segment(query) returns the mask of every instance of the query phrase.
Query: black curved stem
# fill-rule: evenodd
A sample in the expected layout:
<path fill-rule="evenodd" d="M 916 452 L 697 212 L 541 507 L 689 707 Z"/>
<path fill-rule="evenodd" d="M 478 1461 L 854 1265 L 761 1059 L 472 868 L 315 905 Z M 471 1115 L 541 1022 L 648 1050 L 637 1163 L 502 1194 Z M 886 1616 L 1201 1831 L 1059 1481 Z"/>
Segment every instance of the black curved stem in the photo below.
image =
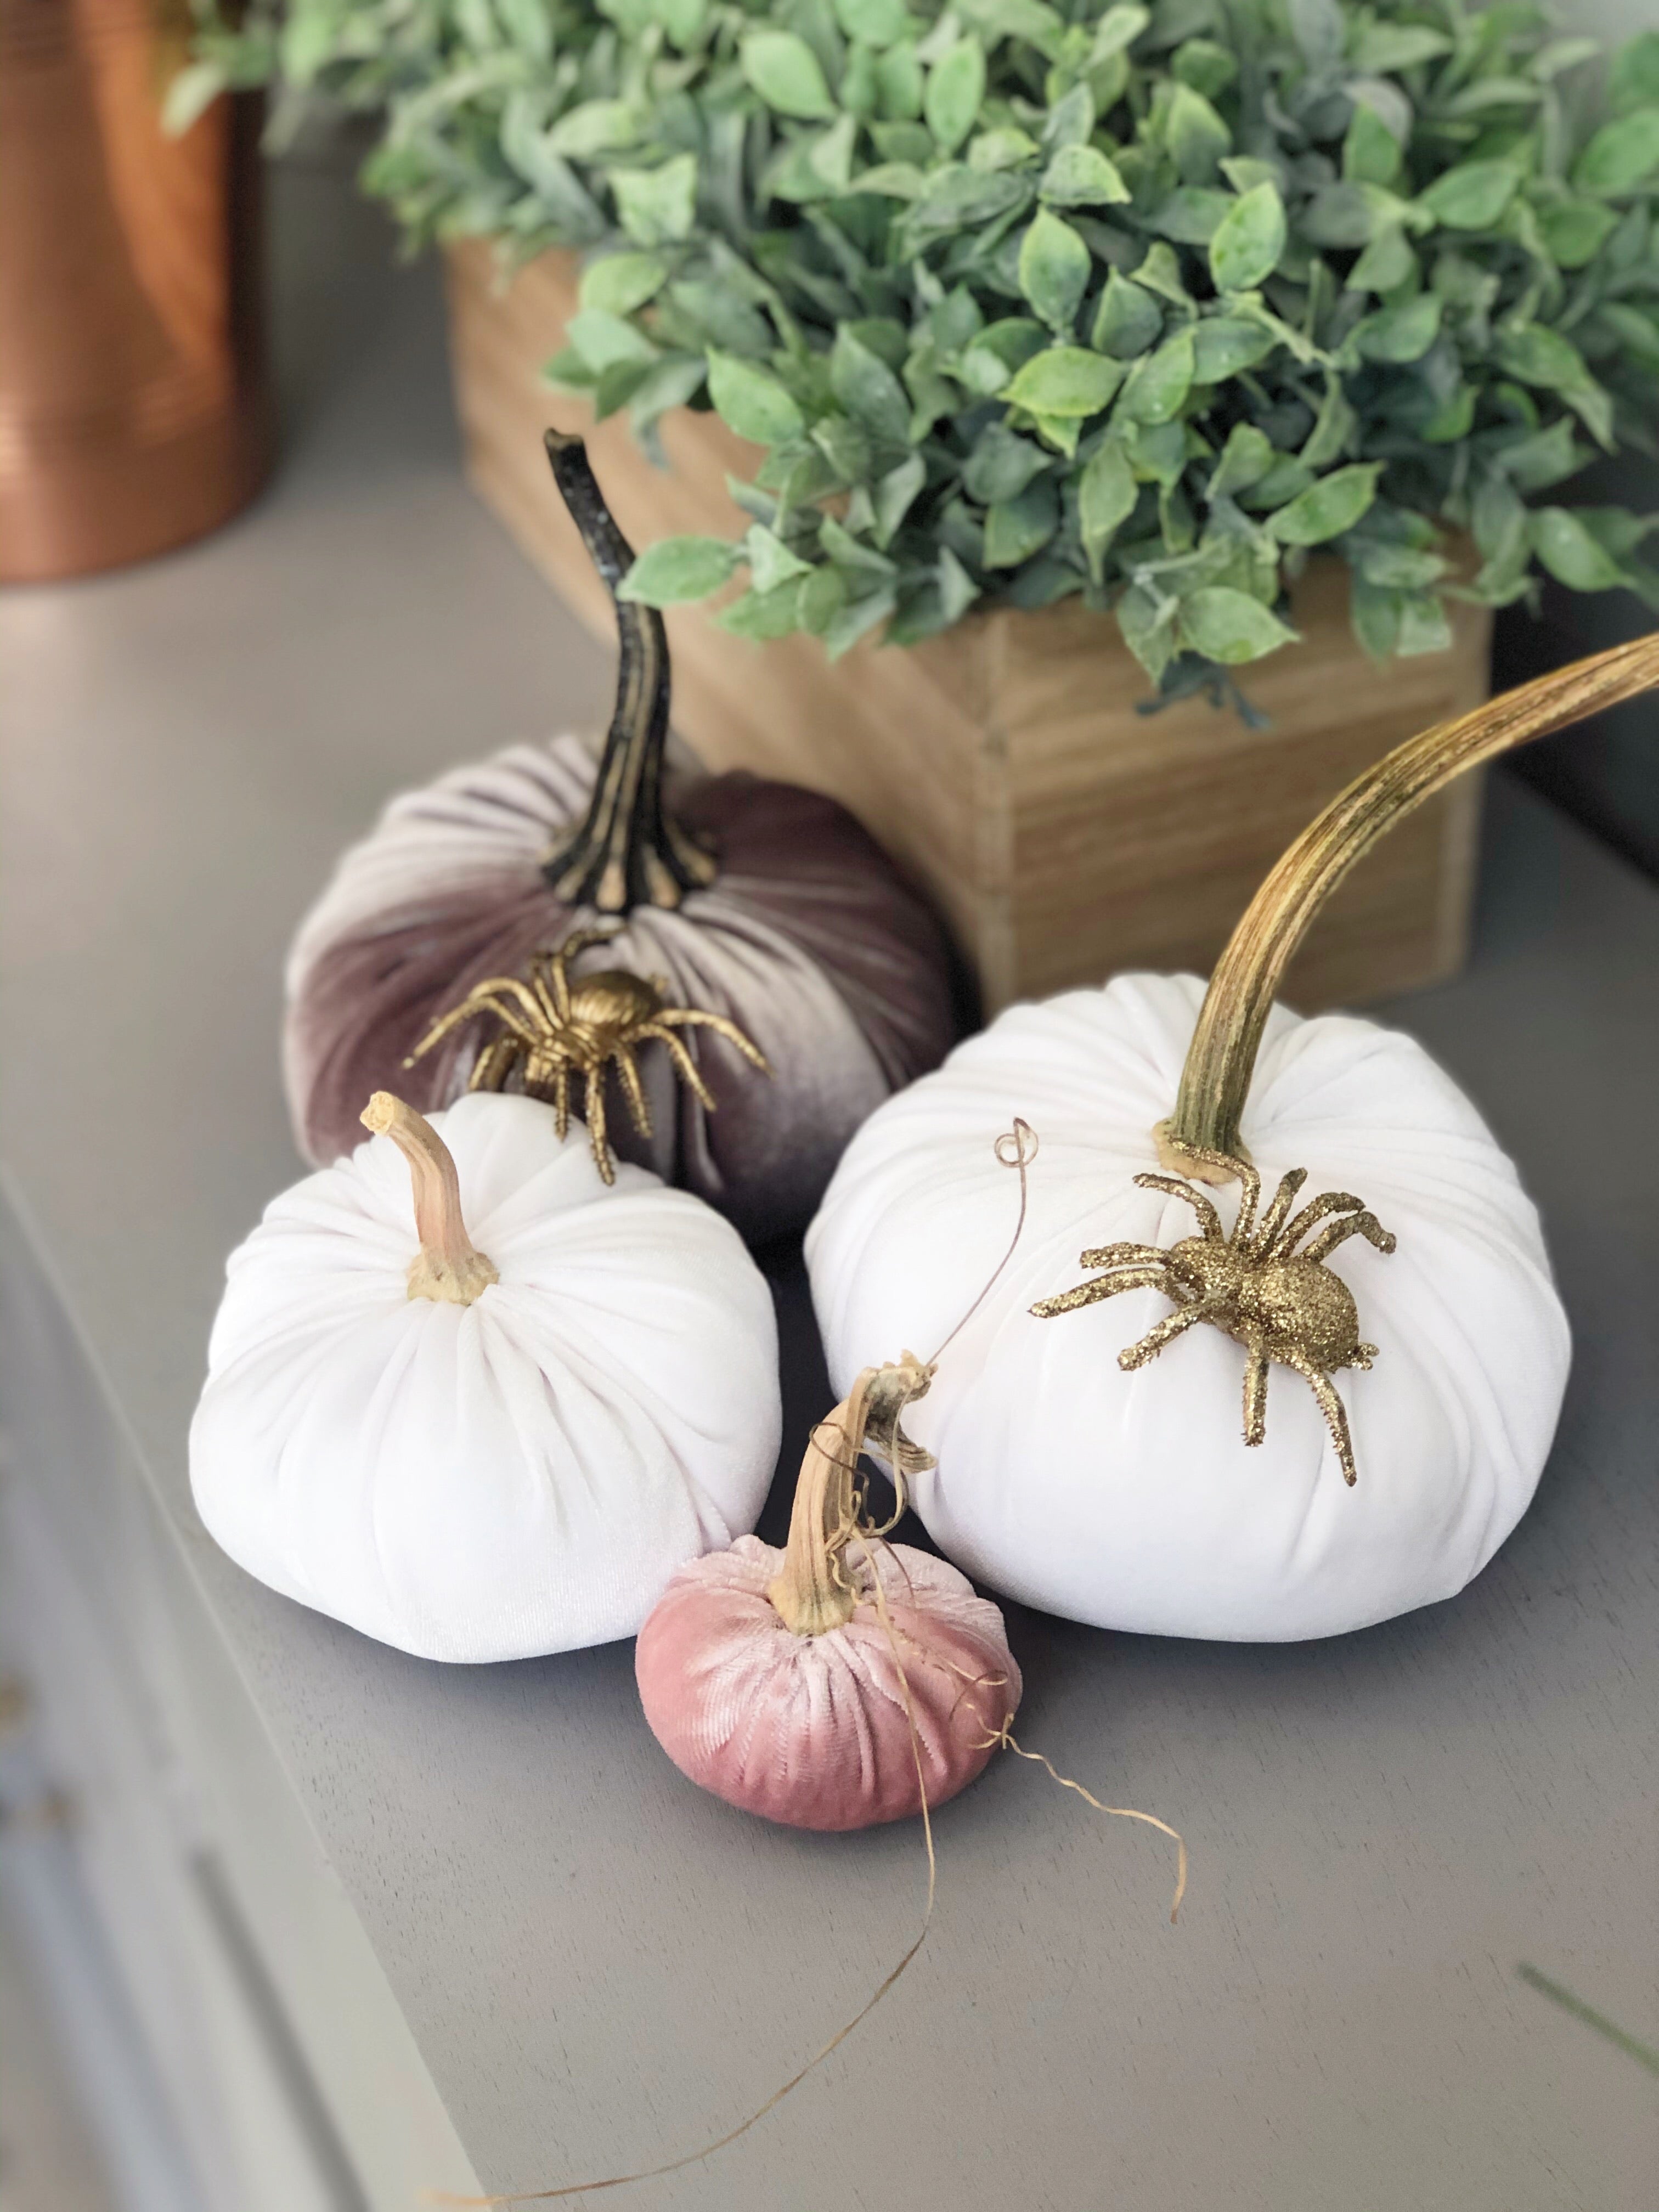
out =
<path fill-rule="evenodd" d="M 587 815 L 571 839 L 548 855 L 542 870 L 548 883 L 568 903 L 618 915 L 642 904 L 677 908 L 686 891 L 713 882 L 716 862 L 672 816 L 662 799 L 662 764 L 669 719 L 672 674 L 665 629 L 658 610 L 618 598 L 618 587 L 635 558 L 599 490 L 581 437 L 549 429 L 544 439 L 555 480 L 597 569 L 611 596 L 620 639 L 617 700 Z"/>

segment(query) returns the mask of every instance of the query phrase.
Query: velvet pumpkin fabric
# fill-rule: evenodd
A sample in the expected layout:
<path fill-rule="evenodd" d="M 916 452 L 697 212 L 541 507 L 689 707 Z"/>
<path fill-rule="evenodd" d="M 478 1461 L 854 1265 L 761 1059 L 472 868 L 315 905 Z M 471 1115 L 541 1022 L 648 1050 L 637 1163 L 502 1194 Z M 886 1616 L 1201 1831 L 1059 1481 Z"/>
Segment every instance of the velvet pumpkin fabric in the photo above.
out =
<path fill-rule="evenodd" d="M 665 981 L 667 1001 L 733 1020 L 769 1059 L 772 1077 L 755 1072 L 726 1041 L 691 1028 L 680 1032 L 718 1103 L 712 1115 L 674 1077 L 664 1048 L 647 1042 L 638 1055 L 655 1133 L 647 1139 L 635 1133 L 611 1073 L 606 1115 L 616 1151 L 715 1204 L 754 1242 L 798 1228 L 810 1217 L 851 1133 L 887 1096 L 942 1060 L 954 1034 L 947 949 L 940 928 L 854 817 L 833 800 L 798 787 L 735 773 L 692 784 L 677 802 L 681 820 L 718 854 L 720 875 L 674 910 L 636 908 L 617 936 L 577 957 L 574 975 L 620 967 Z M 583 816 L 593 784 L 592 757 L 568 737 L 542 747 L 519 745 L 392 800 L 371 835 L 343 854 L 331 884 L 299 931 L 288 963 L 284 1069 L 298 1141 L 308 1158 L 324 1164 L 354 1147 L 363 1103 L 376 1088 L 391 1088 L 427 1113 L 459 1095 L 493 1022 L 470 1024 L 407 1071 L 403 1064 L 432 1021 L 487 977 L 523 973 L 529 957 L 599 918 L 556 897 L 540 872 L 547 854 Z"/>
<path fill-rule="evenodd" d="M 957 1794 L 983 1770 L 1023 1689 L 999 1611 L 949 1564 L 907 1546 L 876 1550 L 888 1621 L 872 1601 L 862 1603 L 847 1625 L 812 1637 L 789 1629 L 766 1595 L 784 1565 L 784 1552 L 744 1536 L 729 1549 L 693 1560 L 675 1575 L 642 1628 L 636 1646 L 636 1677 L 647 1721 L 665 1752 L 690 1778 L 732 1804 L 783 1825 L 823 1831 L 856 1830 L 919 1813 L 918 1752 L 930 1808 Z"/>

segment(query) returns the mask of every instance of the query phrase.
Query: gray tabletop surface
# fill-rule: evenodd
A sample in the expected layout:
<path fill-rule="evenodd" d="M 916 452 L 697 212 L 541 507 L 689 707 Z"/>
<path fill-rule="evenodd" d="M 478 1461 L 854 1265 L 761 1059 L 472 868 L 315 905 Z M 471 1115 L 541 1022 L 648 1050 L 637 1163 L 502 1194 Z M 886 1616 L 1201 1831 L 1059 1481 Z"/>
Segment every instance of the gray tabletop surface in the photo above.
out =
<path fill-rule="evenodd" d="M 192 1517 L 183 1448 L 226 1252 L 296 1169 L 276 1074 L 280 954 L 333 853 L 394 787 L 517 737 L 601 719 L 611 669 L 463 485 L 446 382 L 435 272 L 393 267 L 386 231 L 334 173 L 296 171 L 278 180 L 275 248 L 288 440 L 278 477 L 251 514 L 204 545 L 125 574 L 0 603 L 5 714 L 5 1148 L 22 1206 L 133 1431 L 168 1516 L 487 2187 L 544 2187 L 670 2157 L 734 2124 L 852 2013 L 915 1931 L 925 1873 L 915 1826 L 836 1840 L 773 1831 L 697 1793 L 664 1759 L 639 1716 L 627 1644 L 517 1667 L 446 1669 L 406 1658 L 272 1595 L 218 1556 Z M 1653 2079 L 1516 1978 L 1530 1960 L 1638 2033 L 1659 2027 L 1655 1802 L 1659 1252 L 1659 893 L 1532 798 L 1499 781 L 1491 796 L 1477 953 L 1465 978 L 1392 1009 L 1471 1089 L 1540 1200 L 1577 1346 L 1560 1437 L 1532 1512 L 1462 1598 L 1360 1635 L 1310 1646 L 1238 1648 L 1100 1635 L 1011 1608 L 1029 1741 L 1112 1801 L 1148 1807 L 1187 1832 L 1194 1874 L 1182 1926 L 1168 1925 L 1169 1849 L 1005 1759 L 939 1818 L 939 1907 L 927 1949 L 882 2008 L 789 2103 L 712 2162 L 606 2202 L 691 2208 L 1239 2208 L 1636 2212 L 1659 2201 L 1659 2111 Z M 791 1453 L 827 1401 L 799 1264 L 779 1261 Z"/>

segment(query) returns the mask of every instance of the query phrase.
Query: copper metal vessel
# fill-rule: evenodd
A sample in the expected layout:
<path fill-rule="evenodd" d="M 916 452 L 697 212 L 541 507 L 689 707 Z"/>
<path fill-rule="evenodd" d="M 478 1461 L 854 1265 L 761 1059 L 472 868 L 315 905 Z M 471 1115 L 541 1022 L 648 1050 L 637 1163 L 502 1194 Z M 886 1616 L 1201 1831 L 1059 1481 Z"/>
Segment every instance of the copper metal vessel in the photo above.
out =
<path fill-rule="evenodd" d="M 167 137 L 160 116 L 167 85 L 183 58 L 187 15 L 170 0 L 0 0 L 0 581 L 43 580 L 122 564 L 179 544 L 216 526 L 252 496 L 269 464 L 272 432 L 262 348 L 258 102 L 222 98 L 181 137 Z"/>

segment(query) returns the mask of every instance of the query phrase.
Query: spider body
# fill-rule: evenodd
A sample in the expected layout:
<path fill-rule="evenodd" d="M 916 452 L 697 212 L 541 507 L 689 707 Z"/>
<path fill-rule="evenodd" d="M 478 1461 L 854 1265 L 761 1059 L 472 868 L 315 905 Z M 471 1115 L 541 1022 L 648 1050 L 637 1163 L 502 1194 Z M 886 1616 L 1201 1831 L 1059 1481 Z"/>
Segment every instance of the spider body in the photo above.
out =
<path fill-rule="evenodd" d="M 1247 1446 L 1264 1441 L 1267 1365 L 1282 1363 L 1307 1380 L 1326 1419 L 1345 1480 L 1351 1486 L 1358 1480 L 1346 1411 L 1330 1378 L 1342 1366 L 1370 1369 L 1377 1348 L 1360 1340 L 1357 1304 L 1348 1286 L 1322 1263 L 1349 1237 L 1359 1235 L 1386 1254 L 1396 1242 L 1356 1196 L 1325 1192 L 1292 1218 L 1291 1207 L 1308 1176 L 1303 1169 L 1286 1174 L 1258 1223 L 1261 1178 L 1249 1163 L 1195 1151 L 1195 1160 L 1239 1181 L 1243 1193 L 1232 1232 L 1224 1232 L 1213 1203 L 1193 1184 L 1170 1176 L 1141 1173 L 1135 1184 L 1183 1199 L 1198 1214 L 1200 1233 L 1168 1248 L 1126 1242 L 1084 1251 L 1079 1265 L 1107 1270 L 1091 1281 L 1033 1305 L 1032 1313 L 1045 1319 L 1135 1288 L 1156 1288 L 1177 1309 L 1117 1357 L 1126 1371 L 1145 1365 L 1187 1328 L 1201 1321 L 1218 1327 L 1244 1346 L 1243 1431 Z M 1294 1248 L 1316 1230 L 1304 1251 Z"/>
<path fill-rule="evenodd" d="M 556 947 L 532 956 L 529 977 L 487 978 L 434 1022 L 404 1064 L 409 1066 L 458 1027 L 487 1014 L 501 1024 L 501 1030 L 477 1054 L 469 1080 L 469 1090 L 503 1090 L 516 1073 L 524 1091 L 551 1100 L 561 1139 L 568 1133 L 572 1073 L 584 1077 L 584 1115 L 595 1164 L 607 1185 L 615 1181 L 615 1166 L 608 1139 L 605 1097 L 606 1071 L 614 1063 L 635 1127 L 642 1137 L 652 1134 L 652 1121 L 634 1053 L 640 1045 L 654 1041 L 665 1046 L 676 1073 L 708 1111 L 715 1103 L 677 1030 L 693 1025 L 713 1029 L 763 1073 L 771 1073 L 764 1056 L 735 1024 L 709 1012 L 667 1005 L 665 980 L 616 969 L 599 971 L 572 981 L 568 964 L 582 951 L 617 933 L 614 928 L 578 931 Z"/>

